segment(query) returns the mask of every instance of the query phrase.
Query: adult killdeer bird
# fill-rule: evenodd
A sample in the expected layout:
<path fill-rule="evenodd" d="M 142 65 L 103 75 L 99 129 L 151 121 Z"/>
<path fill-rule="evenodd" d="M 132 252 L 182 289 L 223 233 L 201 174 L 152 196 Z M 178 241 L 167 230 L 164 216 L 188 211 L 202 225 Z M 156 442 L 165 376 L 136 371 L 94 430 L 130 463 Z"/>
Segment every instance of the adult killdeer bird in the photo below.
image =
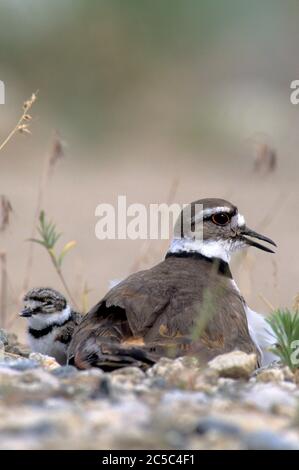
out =
<path fill-rule="evenodd" d="M 263 317 L 249 309 L 239 291 L 232 277 L 229 266 L 230 255 L 236 250 L 250 246 L 269 252 L 274 252 L 255 240 L 262 240 L 276 246 L 272 240 L 247 228 L 244 218 L 238 211 L 237 207 L 223 199 L 203 199 L 190 204 L 184 209 L 175 226 L 173 239 L 164 261 L 150 269 L 133 274 L 110 290 L 100 302 L 92 308 L 75 332 L 69 348 L 69 358 L 78 368 L 87 368 L 94 365 L 107 370 L 132 364 L 145 367 L 153 363 L 161 356 L 195 355 L 205 362 L 219 354 L 237 349 L 248 353 L 256 352 L 259 364 L 265 361 L 264 349 L 275 341 Z"/>
<path fill-rule="evenodd" d="M 61 364 L 66 364 L 67 350 L 74 331 L 74 330 L 81 320 L 81 315 L 73 311 L 62 294 L 51 288 L 32 288 L 24 297 L 24 307 L 19 315 L 28 319 L 28 327 L 27 331 L 29 344 L 33 352 L 39 352 L 53 357 Z"/>

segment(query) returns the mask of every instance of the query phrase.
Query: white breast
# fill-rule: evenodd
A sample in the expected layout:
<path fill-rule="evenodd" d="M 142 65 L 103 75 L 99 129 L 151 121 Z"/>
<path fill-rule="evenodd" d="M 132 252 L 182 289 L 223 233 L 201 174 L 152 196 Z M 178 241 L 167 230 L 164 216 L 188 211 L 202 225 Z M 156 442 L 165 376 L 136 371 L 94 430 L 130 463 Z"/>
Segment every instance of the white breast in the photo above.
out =
<path fill-rule="evenodd" d="M 252 339 L 256 346 L 259 350 L 261 354 L 262 366 L 265 366 L 277 359 L 275 355 L 268 350 L 276 343 L 276 338 L 270 326 L 266 321 L 264 317 L 256 312 L 249 308 L 244 300 L 244 306 L 246 314 L 248 325 L 249 333 Z M 232 280 L 233 287 L 239 292 L 240 292 L 234 280 Z"/>
<path fill-rule="evenodd" d="M 59 364 L 65 364 L 66 362 L 67 345 L 54 340 L 58 333 L 57 328 L 54 328 L 51 332 L 44 336 L 40 338 L 35 338 L 30 334 L 28 334 L 28 339 L 29 345 L 32 351 L 54 357 Z"/>

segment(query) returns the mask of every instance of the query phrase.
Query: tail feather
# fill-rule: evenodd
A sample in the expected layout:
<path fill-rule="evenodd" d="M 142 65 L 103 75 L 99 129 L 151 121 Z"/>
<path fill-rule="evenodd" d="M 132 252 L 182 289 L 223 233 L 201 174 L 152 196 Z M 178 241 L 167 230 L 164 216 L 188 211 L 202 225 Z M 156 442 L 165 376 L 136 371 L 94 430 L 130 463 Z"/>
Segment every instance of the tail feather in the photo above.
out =
<path fill-rule="evenodd" d="M 87 369 L 93 367 L 98 367 L 105 371 L 109 371 L 128 366 L 135 366 L 144 369 L 146 369 L 156 362 L 149 352 L 137 347 L 125 347 L 118 343 L 105 341 L 105 342 L 98 343 L 95 338 L 90 338 L 77 348 L 72 357 L 69 358 L 69 364 L 73 364 L 80 369 Z"/>

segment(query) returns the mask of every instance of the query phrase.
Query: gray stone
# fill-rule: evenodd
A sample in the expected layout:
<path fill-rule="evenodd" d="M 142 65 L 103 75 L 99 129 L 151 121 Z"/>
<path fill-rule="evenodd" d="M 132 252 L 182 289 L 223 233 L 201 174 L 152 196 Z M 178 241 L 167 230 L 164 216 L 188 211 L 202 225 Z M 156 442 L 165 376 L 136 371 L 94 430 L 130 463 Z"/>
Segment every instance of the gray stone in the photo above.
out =
<path fill-rule="evenodd" d="M 204 434 L 211 431 L 214 431 L 228 435 L 236 436 L 240 436 L 242 433 L 242 429 L 238 426 L 227 421 L 218 418 L 212 417 L 208 417 L 200 420 L 196 428 L 196 432 L 200 434 Z"/>
<path fill-rule="evenodd" d="M 269 431 L 259 431 L 257 432 L 247 433 L 243 435 L 243 439 L 242 440 L 247 450 L 299 450 L 299 445 L 295 443 L 291 442 L 287 439 L 276 433 Z"/>
<path fill-rule="evenodd" d="M 62 366 L 51 370 L 51 374 L 59 378 L 65 378 L 72 377 L 78 374 L 79 372 L 77 368 L 73 366 L 69 365 L 65 365 L 67 366 Z"/>
<path fill-rule="evenodd" d="M 0 343 L 2 342 L 4 346 L 7 346 L 9 341 L 8 334 L 6 330 L 2 329 L 0 329 Z"/>
<path fill-rule="evenodd" d="M 275 368 L 268 368 L 270 369 L 265 369 L 258 372 L 256 376 L 256 380 L 260 382 L 280 382 L 284 381 L 285 377 L 284 373 L 281 369 Z"/>
<path fill-rule="evenodd" d="M 8 360 L 0 362 L 0 368 L 7 368 L 18 371 L 24 371 L 34 369 L 38 367 L 39 365 L 35 361 L 25 358 L 20 358 L 18 359 L 12 360 Z"/>
<path fill-rule="evenodd" d="M 252 405 L 262 410 L 270 411 L 276 407 L 282 406 L 283 407 L 294 407 L 297 402 L 296 398 L 287 390 L 285 390 L 277 384 L 267 383 L 257 383 L 248 390 L 243 393 L 243 397 L 244 403 Z"/>
<path fill-rule="evenodd" d="M 257 359 L 255 354 L 247 354 L 241 351 L 232 351 L 232 352 L 217 356 L 208 363 L 208 366 L 212 369 L 218 372 L 221 377 L 236 378 L 248 378 L 252 374 L 256 367 Z"/>
<path fill-rule="evenodd" d="M 129 367 L 109 373 L 93 368 L 82 372 L 71 366 L 60 366 L 47 356 L 31 354 L 30 359 L 16 356 L 12 349 L 8 354 L 6 348 L 0 369 L 0 448 L 11 449 L 159 449 L 297 449 L 299 444 L 299 429 L 296 425 L 299 390 L 294 373 L 277 363 L 259 370 L 254 375 L 250 372 L 254 366 L 253 358 L 243 353 L 234 352 L 224 358 L 220 356 L 217 367 L 202 367 L 195 358 L 162 359 L 145 373 L 138 368 Z M 8 338 L 8 348 L 21 348 L 16 338 Z"/>
<path fill-rule="evenodd" d="M 3 399 L 8 402 L 14 403 L 14 404 L 25 401 L 32 401 L 36 400 L 38 402 L 52 396 L 59 391 L 60 385 L 57 379 L 41 369 L 38 368 L 34 369 L 29 369 L 21 372 L 10 368 L 2 368 L 0 371 L 0 394 Z"/>

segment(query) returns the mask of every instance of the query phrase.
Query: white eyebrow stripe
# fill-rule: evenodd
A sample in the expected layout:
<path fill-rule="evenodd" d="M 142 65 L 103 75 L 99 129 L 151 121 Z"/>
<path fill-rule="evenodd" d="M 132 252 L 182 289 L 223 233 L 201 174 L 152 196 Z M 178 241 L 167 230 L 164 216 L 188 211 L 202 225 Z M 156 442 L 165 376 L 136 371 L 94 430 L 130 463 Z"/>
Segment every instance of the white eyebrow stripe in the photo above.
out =
<path fill-rule="evenodd" d="M 242 214 L 238 214 L 237 217 L 237 223 L 239 227 L 241 227 L 245 225 L 246 225 L 245 219 L 243 215 Z"/>
<path fill-rule="evenodd" d="M 211 215 L 223 212 L 231 212 L 231 208 L 225 206 L 221 207 L 219 206 L 210 209 L 208 208 L 201 211 L 195 215 L 194 221 L 196 222 L 203 219 L 203 218 L 211 216 Z"/>

